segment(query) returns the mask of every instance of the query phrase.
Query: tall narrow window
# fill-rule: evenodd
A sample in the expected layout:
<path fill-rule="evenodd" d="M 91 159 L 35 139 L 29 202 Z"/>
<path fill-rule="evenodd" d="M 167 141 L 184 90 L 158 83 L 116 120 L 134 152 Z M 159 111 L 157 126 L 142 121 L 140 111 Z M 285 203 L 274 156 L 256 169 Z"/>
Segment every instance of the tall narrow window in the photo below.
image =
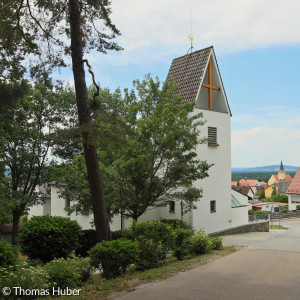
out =
<path fill-rule="evenodd" d="M 174 213 L 175 211 L 175 201 L 170 201 L 169 204 L 169 212 L 170 212 Z"/>
<path fill-rule="evenodd" d="M 211 202 L 210 200 L 210 211 L 211 213 L 215 213 L 216 211 L 216 200 L 212 200 Z"/>
<path fill-rule="evenodd" d="M 65 209 L 69 209 L 70 207 L 70 199 L 66 199 L 65 202 Z"/>
<path fill-rule="evenodd" d="M 217 128 L 215 127 L 208 127 L 208 145 L 211 146 L 218 146 L 217 139 Z"/>

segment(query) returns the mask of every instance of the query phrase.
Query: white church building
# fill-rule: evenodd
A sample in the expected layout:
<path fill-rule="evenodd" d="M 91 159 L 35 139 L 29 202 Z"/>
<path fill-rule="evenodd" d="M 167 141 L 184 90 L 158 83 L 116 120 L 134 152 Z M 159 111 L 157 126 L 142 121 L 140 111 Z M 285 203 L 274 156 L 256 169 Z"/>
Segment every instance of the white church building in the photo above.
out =
<path fill-rule="evenodd" d="M 197 151 L 200 159 L 214 164 L 208 171 L 210 177 L 194 182 L 195 186 L 203 189 L 203 197 L 196 203 L 197 208 L 183 215 L 183 220 L 192 225 L 195 230 L 203 229 L 208 234 L 243 225 L 248 224 L 248 197 L 243 197 L 231 190 L 231 113 L 222 81 L 213 47 L 210 47 L 187 54 L 173 60 L 166 80 L 174 80 L 179 86 L 179 92 L 182 96 L 182 103 L 196 101 L 195 114 L 202 112 L 206 122 L 200 129 L 200 138 L 208 136 L 209 142 L 205 144 L 198 144 Z M 64 187 L 51 184 L 51 194 L 44 204 L 31 207 L 28 216 L 48 214 L 54 216 L 68 216 L 65 208 L 68 204 L 59 195 L 59 189 Z M 181 210 L 180 201 L 171 201 L 167 207 L 150 208 L 138 219 L 139 221 L 181 218 Z M 83 229 L 91 228 L 92 216 L 70 214 L 70 218 L 78 221 Z M 116 216 L 112 221 L 111 230 L 116 230 L 130 226 L 132 221 Z"/>

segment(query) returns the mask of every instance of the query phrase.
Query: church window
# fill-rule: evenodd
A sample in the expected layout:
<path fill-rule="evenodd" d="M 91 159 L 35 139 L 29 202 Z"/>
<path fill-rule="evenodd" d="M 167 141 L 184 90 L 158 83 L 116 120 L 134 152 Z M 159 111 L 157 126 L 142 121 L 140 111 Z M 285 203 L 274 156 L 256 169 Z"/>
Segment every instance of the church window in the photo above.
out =
<path fill-rule="evenodd" d="M 210 200 L 210 211 L 211 213 L 215 213 L 216 211 L 216 200 L 212 200 L 211 202 Z"/>
<path fill-rule="evenodd" d="M 218 146 L 217 139 L 217 128 L 215 127 L 208 127 L 208 145 L 211 146 Z"/>
<path fill-rule="evenodd" d="M 169 212 L 170 212 L 174 213 L 175 211 L 175 201 L 170 201 L 169 204 Z"/>

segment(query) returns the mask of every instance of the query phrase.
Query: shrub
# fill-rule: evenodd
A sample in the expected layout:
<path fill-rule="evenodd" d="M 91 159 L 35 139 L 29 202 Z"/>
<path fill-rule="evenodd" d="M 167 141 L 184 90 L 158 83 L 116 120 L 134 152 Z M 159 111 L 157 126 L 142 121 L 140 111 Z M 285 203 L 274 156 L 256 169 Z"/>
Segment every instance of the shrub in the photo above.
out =
<path fill-rule="evenodd" d="M 75 257 L 71 258 L 63 259 L 65 258 L 55 259 L 45 265 L 45 269 L 49 276 L 52 283 L 51 286 L 54 287 L 59 287 L 63 289 L 68 287 L 71 288 L 82 285 L 86 281 L 89 279 L 93 272 L 93 268 L 90 263 L 90 258 L 84 258 Z"/>
<path fill-rule="evenodd" d="M 201 230 L 197 232 L 196 232 L 191 239 L 192 244 L 191 249 L 192 252 L 196 254 L 206 254 L 211 252 L 213 245 L 213 243 L 210 237 L 209 237 Z"/>
<path fill-rule="evenodd" d="M 297 205 L 296 208 L 296 210 L 300 210 L 300 205 Z"/>
<path fill-rule="evenodd" d="M 133 223 L 132 228 L 133 233 L 135 237 L 136 241 L 138 241 L 140 250 L 138 259 L 137 264 L 137 269 L 146 269 L 156 267 L 160 265 L 161 261 L 165 259 L 168 252 L 172 249 L 173 243 L 173 234 L 170 226 L 161 222 L 153 221 L 151 222 L 147 222 Z"/>
<path fill-rule="evenodd" d="M 179 228 L 175 230 L 174 231 L 174 242 L 172 250 L 173 250 L 173 254 L 178 260 L 182 260 L 185 256 L 189 254 L 191 250 L 191 245 L 192 245 L 191 241 L 191 237 L 194 233 L 192 230 L 188 229 L 183 229 Z"/>
<path fill-rule="evenodd" d="M 284 208 L 281 209 L 281 212 L 284 213 L 288 213 L 288 209 L 284 207 Z"/>
<path fill-rule="evenodd" d="M 9 287 L 13 292 L 13 287 L 20 287 L 24 290 L 30 289 L 31 290 L 35 289 L 40 290 L 49 288 L 50 280 L 49 276 L 43 267 L 41 266 L 34 267 L 30 266 L 25 262 L 20 262 L 22 263 L 17 264 L 15 269 L 10 268 L 6 269 L 0 269 L 1 276 L 0 285 L 0 291 L 5 287 Z"/>
<path fill-rule="evenodd" d="M 254 214 L 258 214 L 265 215 L 263 214 L 268 214 L 270 213 L 266 211 L 256 210 L 255 212 L 254 210 Z"/>
<path fill-rule="evenodd" d="M 90 230 L 83 230 L 81 231 L 81 235 L 79 239 L 79 246 L 75 251 L 76 255 L 79 256 L 84 257 L 88 256 L 88 251 L 97 244 L 97 241 L 96 230 L 92 229 L 88 229 Z"/>
<path fill-rule="evenodd" d="M 248 211 L 248 215 L 254 215 L 254 211 L 251 209 L 249 210 Z"/>
<path fill-rule="evenodd" d="M 126 238 L 126 239 L 134 241 L 135 240 L 134 235 L 132 229 L 124 229 L 120 230 L 112 232 L 112 240 L 118 240 L 116 239 Z"/>
<path fill-rule="evenodd" d="M 81 233 L 80 227 L 76 221 L 73 221 L 68 218 L 46 216 L 32 217 L 23 227 L 22 231 L 20 234 L 20 242 L 23 253 L 31 259 L 35 259 L 37 258 L 45 262 L 51 261 L 55 258 L 66 257 L 74 250 L 78 247 L 78 241 Z"/>
<path fill-rule="evenodd" d="M 222 243 L 222 239 L 218 237 L 210 237 L 210 238 L 212 242 L 212 249 L 215 250 L 222 250 L 224 248 Z"/>
<path fill-rule="evenodd" d="M 171 225 L 169 226 L 173 229 L 183 228 L 184 229 L 192 229 L 192 228 L 189 224 L 184 221 L 180 222 L 182 221 L 179 219 L 161 219 L 160 222 L 162 222 L 166 224 Z"/>
<path fill-rule="evenodd" d="M 109 279 L 117 277 L 124 273 L 129 265 L 133 263 L 137 260 L 138 252 L 139 252 L 137 243 L 129 240 L 123 239 L 111 241 L 103 241 L 92 248 L 89 252 L 91 263 L 94 267 L 98 268 L 103 270 L 102 276 L 107 279 Z"/>
<path fill-rule="evenodd" d="M 2 239 L 0 239 L 0 267 L 4 267 L 5 268 L 9 266 L 15 266 L 17 262 L 17 256 L 15 251 L 10 243 Z"/>

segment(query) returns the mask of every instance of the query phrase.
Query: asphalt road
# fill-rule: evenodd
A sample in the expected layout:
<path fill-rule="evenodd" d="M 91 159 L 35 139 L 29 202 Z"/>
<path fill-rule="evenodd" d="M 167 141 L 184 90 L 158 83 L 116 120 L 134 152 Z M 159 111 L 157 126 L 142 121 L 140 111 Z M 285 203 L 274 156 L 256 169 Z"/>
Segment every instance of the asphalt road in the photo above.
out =
<path fill-rule="evenodd" d="M 118 297 L 119 300 L 147 300 L 200 299 L 211 300 L 228 299 L 232 300 L 237 299 L 260 299 L 265 300 L 272 299 L 300 300 L 300 221 L 291 221 L 284 224 L 291 229 L 287 231 L 272 231 L 269 235 L 265 233 L 250 234 L 251 238 L 247 240 L 247 234 L 236 235 L 226 237 L 228 242 L 237 243 L 237 237 L 240 237 L 240 243 L 244 244 L 246 247 L 235 253 L 198 268 L 182 273 L 167 279 L 150 285 Z"/>

